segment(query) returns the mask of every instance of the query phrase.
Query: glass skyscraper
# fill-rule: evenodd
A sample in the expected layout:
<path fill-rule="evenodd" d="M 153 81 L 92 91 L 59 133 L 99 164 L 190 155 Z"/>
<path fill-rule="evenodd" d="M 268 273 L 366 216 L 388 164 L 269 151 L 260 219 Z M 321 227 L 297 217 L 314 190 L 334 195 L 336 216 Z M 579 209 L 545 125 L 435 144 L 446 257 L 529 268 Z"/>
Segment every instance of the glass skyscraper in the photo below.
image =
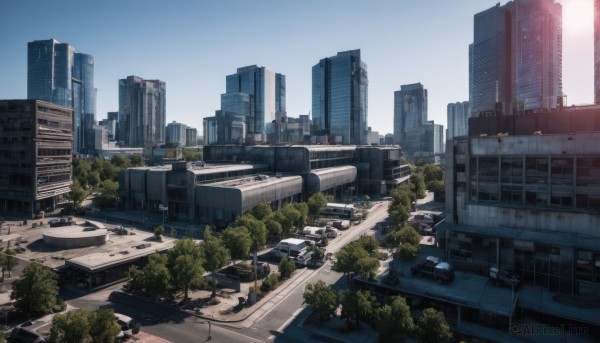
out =
<path fill-rule="evenodd" d="M 119 108 L 118 139 L 122 145 L 130 147 L 143 147 L 159 145 L 165 143 L 166 107 L 166 83 L 159 80 L 145 80 L 136 76 L 130 76 L 125 79 L 119 80 Z"/>
<path fill-rule="evenodd" d="M 315 128 L 314 135 L 323 135 L 340 136 L 343 144 L 354 144 L 358 145 L 367 144 L 368 121 L 368 81 L 367 66 L 365 62 L 361 60 L 360 50 L 351 50 L 338 53 L 334 56 L 320 60 L 312 69 L 312 117 Z"/>
<path fill-rule="evenodd" d="M 394 92 L 394 144 L 403 144 L 406 134 L 409 129 L 423 125 L 427 123 L 428 113 L 428 93 L 421 83 L 402 85 L 399 91 Z"/>
<path fill-rule="evenodd" d="M 552 0 L 515 0 L 503 6 L 497 5 L 474 16 L 474 40 L 470 54 L 470 99 L 473 116 L 488 116 L 518 114 L 528 110 L 545 110 L 557 108 L 562 102 L 562 6 Z"/>
<path fill-rule="evenodd" d="M 465 101 L 466 102 L 461 102 L 451 103 L 447 105 L 447 132 L 446 139 L 450 140 L 454 137 L 460 136 L 464 136 L 468 134 L 468 130 L 467 126 L 470 113 L 470 107 L 469 102 Z"/>
<path fill-rule="evenodd" d="M 268 124 L 277 119 L 277 113 L 286 113 L 286 86 L 285 75 L 279 74 L 267 68 L 253 65 L 236 69 L 237 73 L 226 76 L 226 93 L 221 95 L 221 113 L 234 121 L 244 123 L 246 127 L 245 131 L 249 134 L 266 135 L 268 128 Z"/>
<path fill-rule="evenodd" d="M 69 44 L 59 42 L 53 39 L 28 42 L 28 76 L 27 95 L 28 99 L 39 99 L 73 109 L 73 152 L 84 152 L 89 146 L 93 147 L 93 133 L 86 132 L 87 127 L 90 131 L 95 123 L 96 101 L 96 90 L 94 86 L 94 60 L 92 56 L 87 54 L 75 53 L 73 47 Z M 91 123 L 84 123 L 85 118 L 91 119 Z"/>

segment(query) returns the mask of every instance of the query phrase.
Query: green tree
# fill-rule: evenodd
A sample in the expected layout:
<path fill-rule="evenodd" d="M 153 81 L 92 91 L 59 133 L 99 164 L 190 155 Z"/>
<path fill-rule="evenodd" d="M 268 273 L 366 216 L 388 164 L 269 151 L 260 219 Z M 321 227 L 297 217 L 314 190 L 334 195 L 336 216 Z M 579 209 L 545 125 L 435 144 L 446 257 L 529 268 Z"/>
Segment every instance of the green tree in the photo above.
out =
<path fill-rule="evenodd" d="M 145 283 L 144 278 L 144 272 L 136 265 L 131 265 L 128 270 L 126 274 L 129 280 L 128 286 L 131 291 L 142 291 L 144 288 Z"/>
<path fill-rule="evenodd" d="M 242 216 L 237 218 L 236 222 L 236 226 L 243 226 L 247 228 L 249 232 L 252 239 L 252 244 L 251 248 L 253 252 L 254 264 L 256 270 L 257 257 L 257 253 L 258 249 L 262 247 L 266 244 L 266 240 L 267 230 L 264 223 L 258 220 L 250 214 L 246 214 Z"/>
<path fill-rule="evenodd" d="M 108 180 L 117 181 L 118 169 L 110 162 L 104 159 L 100 158 L 95 158 L 91 165 L 92 170 L 97 171 L 100 176 L 102 182 Z"/>
<path fill-rule="evenodd" d="M 362 258 L 357 261 L 355 265 L 355 272 L 359 275 L 364 279 L 369 280 L 373 280 L 377 274 L 378 269 L 380 265 L 380 263 L 378 259 L 374 257 L 365 257 L 367 258 Z"/>
<path fill-rule="evenodd" d="M 203 160 L 203 154 L 202 152 L 198 152 L 190 149 L 185 149 L 182 151 L 183 159 L 189 162 L 194 161 L 199 161 Z"/>
<path fill-rule="evenodd" d="M 6 270 L 8 273 L 9 278 L 11 277 L 11 273 L 14 268 L 18 265 L 18 259 L 15 257 L 17 254 L 16 250 L 12 249 L 13 248 L 9 248 L 4 252 L 3 257 L 0 261 L 0 266 L 2 269 L 2 279 L 4 279 L 4 274 Z"/>
<path fill-rule="evenodd" d="M 405 297 L 397 296 L 393 296 L 388 299 L 388 303 L 375 309 L 374 312 L 374 317 L 375 327 L 380 335 L 380 340 L 383 342 L 396 342 L 401 341 L 402 335 L 412 333 L 415 327 L 410 311 L 410 307 L 406 303 Z"/>
<path fill-rule="evenodd" d="M 374 255 L 378 250 L 379 246 L 379 244 L 375 236 L 371 235 L 362 235 L 362 236 L 358 238 L 355 242 L 365 249 L 370 255 Z"/>
<path fill-rule="evenodd" d="M 38 263 L 32 262 L 24 268 L 22 275 L 13 283 L 10 298 L 15 300 L 13 304 L 16 309 L 23 313 L 30 315 L 35 315 L 48 313 L 56 303 L 56 296 L 58 293 L 57 276 L 54 272 Z"/>
<path fill-rule="evenodd" d="M 333 265 L 333 271 L 341 272 L 347 275 L 349 280 L 350 273 L 357 271 L 357 265 L 358 261 L 370 257 L 369 253 L 359 244 L 352 242 L 342 248 L 335 254 L 336 260 Z"/>
<path fill-rule="evenodd" d="M 404 185 L 399 188 L 392 191 L 391 193 L 393 200 L 389 203 L 388 212 L 393 221 L 396 226 L 403 226 L 410 217 L 410 211 L 412 202 L 416 200 L 416 196 L 409 185 Z"/>
<path fill-rule="evenodd" d="M 90 324 L 88 320 L 89 313 L 84 310 L 76 310 L 74 311 L 70 311 L 63 314 L 57 314 L 54 318 L 50 329 L 49 342 L 52 343 L 92 343 L 92 337 L 90 334 Z"/>
<path fill-rule="evenodd" d="M 282 226 L 280 222 L 276 220 L 278 214 L 283 217 L 278 210 L 263 220 L 265 227 L 267 231 L 267 236 L 269 241 L 278 241 L 281 236 L 283 231 Z"/>
<path fill-rule="evenodd" d="M 99 173 L 96 171 L 95 171 L 88 173 L 87 176 L 88 185 L 94 189 L 98 187 L 101 181 L 100 178 Z"/>
<path fill-rule="evenodd" d="M 264 219 L 272 214 L 272 210 L 270 206 L 267 202 L 262 202 L 252 208 L 250 212 L 255 218 L 262 221 Z"/>
<path fill-rule="evenodd" d="M 122 155 L 113 155 L 110 161 L 110 163 L 114 166 L 119 170 L 124 169 L 131 167 L 130 159 Z"/>
<path fill-rule="evenodd" d="M 282 258 L 279 264 L 279 270 L 281 277 L 281 279 L 286 279 L 290 277 L 292 273 L 296 270 L 296 266 L 294 261 L 289 258 L 285 257 L 283 258 Z"/>
<path fill-rule="evenodd" d="M 228 263 L 229 259 L 229 252 L 222 242 L 221 239 L 213 235 L 209 226 L 207 226 L 204 231 L 204 239 L 201 245 L 205 258 L 203 266 L 206 270 L 211 271 L 213 281 L 212 286 L 212 296 L 216 297 L 216 271 Z"/>
<path fill-rule="evenodd" d="M 78 179 L 74 179 L 71 189 L 71 191 L 67 194 L 67 198 L 71 201 L 72 201 L 75 208 L 79 208 L 83 202 L 87 197 L 90 193 L 79 183 Z"/>
<path fill-rule="evenodd" d="M 198 282 L 204 272 L 203 266 L 205 257 L 204 256 L 204 249 L 198 244 L 193 241 L 189 238 L 183 238 L 176 243 L 169 253 L 169 264 L 174 283 L 179 289 L 184 291 L 184 295 L 187 300 L 189 288 Z"/>
<path fill-rule="evenodd" d="M 144 288 L 150 295 L 153 299 L 157 299 L 168 294 L 171 283 L 171 279 L 172 277 L 167 266 L 168 258 L 166 255 L 155 253 L 148 256 L 148 264 L 143 269 L 143 279 Z"/>
<path fill-rule="evenodd" d="M 428 184 L 433 181 L 443 181 L 444 179 L 444 170 L 442 166 L 440 165 L 426 164 L 422 169 L 422 171 L 425 183 Z"/>
<path fill-rule="evenodd" d="M 134 154 L 130 156 L 130 163 L 131 167 L 139 167 L 144 166 L 144 161 L 141 154 Z"/>
<path fill-rule="evenodd" d="M 275 222 L 279 223 L 281 228 L 281 236 L 284 237 L 289 237 L 291 234 L 293 230 L 293 223 L 290 218 L 285 215 L 282 210 L 282 209 L 279 210 L 274 212 L 272 218 Z"/>
<path fill-rule="evenodd" d="M 435 180 L 428 183 L 427 182 L 427 187 L 430 191 L 434 192 L 434 200 L 440 202 L 446 201 L 445 200 L 445 186 L 444 181 L 439 181 Z"/>
<path fill-rule="evenodd" d="M 87 188 L 88 175 L 92 170 L 91 166 L 89 162 L 83 159 L 73 158 L 73 180 L 75 183 L 75 179 L 79 184 L 79 185 L 85 189 Z"/>
<path fill-rule="evenodd" d="M 300 202 L 298 203 L 293 203 L 294 208 L 300 213 L 300 217 L 296 223 L 297 227 L 302 228 L 306 225 L 308 217 L 308 207 L 306 203 L 304 202 Z"/>
<path fill-rule="evenodd" d="M 290 230 L 293 231 L 295 227 L 296 229 L 298 224 L 298 223 L 302 217 L 302 214 L 297 210 L 293 204 L 289 203 L 288 203 L 281 209 L 281 213 L 285 216 L 290 223 L 292 223 Z"/>
<path fill-rule="evenodd" d="M 111 208 L 115 207 L 119 199 L 118 195 L 119 183 L 111 180 L 104 180 L 100 185 L 100 194 L 96 196 L 93 200 L 94 206 L 101 208 Z"/>
<path fill-rule="evenodd" d="M 156 240 L 158 241 L 162 241 L 162 236 L 164 232 L 164 227 L 159 225 L 154 228 L 154 235 Z"/>
<path fill-rule="evenodd" d="M 420 248 L 421 235 L 416 230 L 410 226 L 405 226 L 400 229 L 392 232 L 386 237 L 385 242 L 386 247 L 396 256 L 400 256 L 401 259 L 406 261 L 414 259 L 418 255 Z"/>
<path fill-rule="evenodd" d="M 443 313 L 432 308 L 428 308 L 424 310 L 422 315 L 417 324 L 419 341 L 426 343 L 444 343 L 452 341 L 452 334 Z"/>
<path fill-rule="evenodd" d="M 342 312 L 344 316 L 348 321 L 355 317 L 356 321 L 356 326 L 357 330 L 360 330 L 360 321 L 371 322 L 374 314 L 374 310 L 377 306 L 377 298 L 373 295 L 368 290 L 364 291 L 360 290 L 356 291 L 348 289 L 343 291 L 339 292 L 339 301 L 342 306 Z"/>
<path fill-rule="evenodd" d="M 246 258 L 249 255 L 252 243 L 249 231 L 246 227 L 240 226 L 241 227 L 228 228 L 224 231 L 222 236 L 223 242 L 225 246 L 229 251 L 231 257 L 234 261 L 234 265 L 236 259 L 239 260 Z"/>
<path fill-rule="evenodd" d="M 318 192 L 309 197 L 306 203 L 306 204 L 308 208 L 308 213 L 309 215 L 314 217 L 318 215 L 322 208 L 324 208 L 330 200 L 330 198 L 326 196 L 319 192 Z"/>
<path fill-rule="evenodd" d="M 303 294 L 304 303 L 305 303 L 313 307 L 319 313 L 319 325 L 321 325 L 323 318 L 334 314 L 338 306 L 338 298 L 335 292 L 330 285 L 326 285 L 323 281 L 319 280 L 314 284 L 307 284 Z"/>
<path fill-rule="evenodd" d="M 93 343 L 113 343 L 116 336 L 120 333 L 121 329 L 112 309 L 100 309 L 92 312 L 88 315 L 89 329 L 90 334 L 93 339 Z"/>
<path fill-rule="evenodd" d="M 424 179 L 422 174 L 420 173 L 413 173 L 410 177 L 410 182 L 414 187 L 414 191 L 416 195 L 417 198 L 421 199 L 425 197 L 425 193 L 426 187 Z"/>

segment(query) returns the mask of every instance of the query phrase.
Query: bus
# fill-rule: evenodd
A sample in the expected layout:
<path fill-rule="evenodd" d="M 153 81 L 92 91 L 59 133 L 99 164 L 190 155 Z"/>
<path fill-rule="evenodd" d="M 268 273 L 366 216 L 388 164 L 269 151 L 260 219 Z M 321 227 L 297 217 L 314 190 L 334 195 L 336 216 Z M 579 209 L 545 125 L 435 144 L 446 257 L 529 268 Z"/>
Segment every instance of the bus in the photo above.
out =
<path fill-rule="evenodd" d="M 328 203 L 327 206 L 322 209 L 320 213 L 322 216 L 329 217 L 333 217 L 345 219 L 356 219 L 356 211 L 354 205 L 350 204 L 334 203 Z"/>

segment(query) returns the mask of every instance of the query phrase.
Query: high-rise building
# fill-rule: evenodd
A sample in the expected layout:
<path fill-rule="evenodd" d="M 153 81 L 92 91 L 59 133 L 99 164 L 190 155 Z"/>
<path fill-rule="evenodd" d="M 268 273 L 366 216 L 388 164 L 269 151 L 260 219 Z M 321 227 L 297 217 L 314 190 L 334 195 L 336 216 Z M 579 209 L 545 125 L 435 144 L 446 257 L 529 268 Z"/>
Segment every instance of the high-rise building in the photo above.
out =
<path fill-rule="evenodd" d="M 185 146 L 197 146 L 198 144 L 198 138 L 197 129 L 195 128 L 187 127 L 186 132 L 186 141 Z"/>
<path fill-rule="evenodd" d="M 312 117 L 316 135 L 328 135 L 333 136 L 333 141 L 337 141 L 336 136 L 340 137 L 343 144 L 367 144 L 368 120 L 368 82 L 367 65 L 361 58 L 360 49 L 347 51 L 340 52 L 335 56 L 323 59 L 312 68 Z"/>
<path fill-rule="evenodd" d="M 594 0 L 594 104 L 600 104 L 600 0 Z"/>
<path fill-rule="evenodd" d="M 180 147 L 186 146 L 187 138 L 187 125 L 173 121 L 167 125 L 166 130 L 166 144 L 176 144 Z"/>
<path fill-rule="evenodd" d="M 286 89 L 285 76 L 264 67 L 260 67 L 253 65 L 236 69 L 238 73 L 226 76 L 226 93 L 221 96 L 221 110 L 224 114 L 232 117 L 241 122 L 245 123 L 246 130 L 249 134 L 266 135 L 268 128 L 268 124 L 275 120 L 278 113 L 285 113 L 286 109 L 286 103 L 285 99 L 286 93 Z"/>
<path fill-rule="evenodd" d="M 470 113 L 470 109 L 469 102 L 465 101 L 466 102 L 461 102 L 451 103 L 447 105 L 447 132 L 446 139 L 450 140 L 454 137 L 467 135 L 468 131 L 467 127 L 468 119 Z"/>
<path fill-rule="evenodd" d="M 394 143 L 402 145 L 404 141 L 407 130 L 426 124 L 428 116 L 427 103 L 428 93 L 421 83 L 402 85 L 400 90 L 394 92 Z"/>
<path fill-rule="evenodd" d="M 39 100 L 0 100 L 0 133 L 2 137 L 0 141 L 0 213 L 22 213 L 30 215 L 49 210 L 54 210 L 59 206 L 68 203 L 67 195 L 71 191 L 72 179 L 72 109 L 48 102 Z"/>
<path fill-rule="evenodd" d="M 38 99 L 50 102 L 65 107 L 73 109 L 73 152 L 84 152 L 94 145 L 93 128 L 95 124 L 96 100 L 96 90 L 94 86 L 94 60 L 91 55 L 74 52 L 74 48 L 69 44 L 59 42 L 53 39 L 28 42 L 28 99 Z M 92 122 L 84 122 L 86 118 Z"/>
<path fill-rule="evenodd" d="M 515 0 L 502 6 L 497 5 L 474 16 L 474 39 L 470 56 L 470 99 L 473 116 L 490 116 L 516 114 L 531 110 L 554 109 L 562 105 L 562 6 L 552 0 Z"/>
<path fill-rule="evenodd" d="M 124 146 L 131 147 L 140 147 L 160 145 L 165 142 L 166 108 L 166 83 L 159 80 L 145 80 L 136 76 L 130 76 L 125 79 L 119 80 L 119 104 L 118 139 Z"/>

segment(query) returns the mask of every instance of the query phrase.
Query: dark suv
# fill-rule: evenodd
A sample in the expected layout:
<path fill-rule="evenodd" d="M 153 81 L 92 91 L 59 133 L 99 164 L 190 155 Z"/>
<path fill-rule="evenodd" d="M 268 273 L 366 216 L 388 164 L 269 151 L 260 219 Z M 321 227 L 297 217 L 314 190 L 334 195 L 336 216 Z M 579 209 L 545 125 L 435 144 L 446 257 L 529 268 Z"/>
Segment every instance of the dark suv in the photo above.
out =
<path fill-rule="evenodd" d="M 440 283 L 445 282 L 452 282 L 454 278 L 454 269 L 450 264 L 446 262 L 442 262 L 439 258 L 432 256 L 428 256 L 424 262 L 416 264 L 411 268 L 412 275 L 417 275 L 423 277 L 427 277 L 431 278 Z"/>
<path fill-rule="evenodd" d="M 489 267 L 489 278 L 491 282 L 495 285 L 499 286 L 514 287 L 518 287 L 520 283 L 520 280 L 518 276 L 501 269 L 497 267 Z"/>

